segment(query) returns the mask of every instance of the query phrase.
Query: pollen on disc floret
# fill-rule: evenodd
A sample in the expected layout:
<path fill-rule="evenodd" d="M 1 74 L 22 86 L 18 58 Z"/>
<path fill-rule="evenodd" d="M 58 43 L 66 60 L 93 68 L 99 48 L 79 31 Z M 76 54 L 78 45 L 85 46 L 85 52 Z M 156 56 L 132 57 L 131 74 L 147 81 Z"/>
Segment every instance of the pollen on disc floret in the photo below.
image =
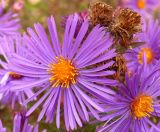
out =
<path fill-rule="evenodd" d="M 141 48 L 141 49 L 137 57 L 138 58 L 138 62 L 141 64 L 143 64 L 144 59 L 143 61 L 143 55 L 145 54 L 147 60 L 147 64 L 153 63 L 152 62 L 154 59 L 154 54 L 151 48 Z"/>
<path fill-rule="evenodd" d="M 150 96 L 146 95 L 142 95 L 144 94 L 138 96 L 132 101 L 131 106 L 131 111 L 134 117 L 137 118 L 142 118 L 147 116 L 150 117 L 150 113 L 154 112 L 154 109 L 152 103 L 153 105 L 153 100 Z"/>
<path fill-rule="evenodd" d="M 61 56 L 60 57 L 56 57 L 56 62 L 54 62 L 48 66 L 51 68 L 47 71 L 51 74 L 50 81 L 53 85 L 53 87 L 57 87 L 60 86 L 64 88 L 68 88 L 70 85 L 75 83 L 77 81 L 75 80 L 77 75 L 78 75 L 78 71 L 77 70 L 72 63 L 71 60 L 68 60 Z"/>

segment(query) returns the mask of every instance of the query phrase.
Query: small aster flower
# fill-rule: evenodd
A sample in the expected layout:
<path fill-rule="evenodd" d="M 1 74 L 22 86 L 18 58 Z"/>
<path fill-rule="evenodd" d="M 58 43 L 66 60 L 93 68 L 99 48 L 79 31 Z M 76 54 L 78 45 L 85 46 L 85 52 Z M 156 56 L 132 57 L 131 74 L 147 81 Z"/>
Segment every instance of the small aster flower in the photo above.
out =
<path fill-rule="evenodd" d="M 11 11 L 9 11 L 5 13 L 4 10 L 4 9 L 0 3 L 0 36 L 9 35 L 13 35 L 18 32 L 18 31 L 20 27 L 18 15 L 16 14 Z"/>
<path fill-rule="evenodd" d="M 30 77 L 39 77 L 38 81 L 34 81 L 10 88 L 13 90 L 24 90 L 33 87 L 37 87 L 43 84 L 47 85 L 41 88 L 35 93 L 33 97 L 27 100 L 25 104 L 42 93 L 43 95 L 30 109 L 27 113 L 27 117 L 29 115 L 42 104 L 42 110 L 38 118 L 38 122 L 46 115 L 46 121 L 50 123 L 53 122 L 54 117 L 56 114 L 56 124 L 58 129 L 60 126 L 60 122 L 61 110 L 64 110 L 64 119 L 67 130 L 73 130 L 77 128 L 77 125 L 81 127 L 83 122 L 88 122 L 91 114 L 96 118 L 99 119 L 98 113 L 103 111 L 103 107 L 100 102 L 107 100 L 111 100 L 115 92 L 108 87 L 117 85 L 117 81 L 111 79 L 109 76 L 113 75 L 116 72 L 106 69 L 113 65 L 114 61 L 111 61 L 111 59 L 116 56 L 115 49 L 108 49 L 112 46 L 112 41 L 106 33 L 103 28 L 98 25 L 92 30 L 90 34 L 86 36 L 89 25 L 88 21 L 84 21 L 78 34 L 74 40 L 74 35 L 76 30 L 76 26 L 78 22 L 78 15 L 71 15 L 67 20 L 65 31 L 63 44 L 61 45 L 59 42 L 55 24 L 54 18 L 52 17 L 48 19 L 48 26 L 51 39 L 51 43 L 48 39 L 46 33 L 43 28 L 40 24 L 35 24 L 35 32 L 29 27 L 28 32 L 29 36 L 24 35 L 24 37 L 28 51 L 25 53 L 29 56 L 31 56 L 37 60 L 28 59 L 17 54 L 10 54 L 13 62 L 12 70 L 20 75 L 24 75 Z M 93 101 L 98 100 L 100 101 Z"/>
<path fill-rule="evenodd" d="M 160 51 L 160 28 L 157 20 L 156 22 L 151 20 L 148 24 L 147 23 L 144 23 L 144 28 L 143 33 L 137 35 L 138 42 L 145 43 L 141 45 L 143 46 L 139 46 L 130 50 L 126 51 L 125 55 L 124 56 L 126 60 L 128 69 L 129 71 L 133 71 L 137 69 L 137 67 L 143 64 L 144 62 L 144 56 L 145 56 L 147 63 L 148 66 L 151 67 L 155 64 L 160 57 L 159 53 Z"/>
<path fill-rule="evenodd" d="M 97 130 L 99 132 L 104 132 L 108 131 L 115 132 L 113 131 L 119 132 L 123 131 L 128 132 L 132 131 L 135 132 L 148 132 L 151 126 L 152 127 L 157 131 L 160 131 L 160 127 L 155 124 L 151 119 L 155 118 L 159 119 L 160 115 L 159 102 L 160 102 L 159 98 L 160 94 L 160 87 L 159 83 L 160 79 L 159 64 L 158 64 L 151 70 L 144 66 L 139 68 L 135 74 L 134 74 L 130 77 L 126 74 L 125 84 L 120 84 L 116 95 L 115 96 L 116 99 L 109 105 L 107 105 L 106 112 L 110 114 L 104 115 L 102 117 L 102 121 L 106 121 L 106 124 Z"/>
<path fill-rule="evenodd" d="M 9 58 L 8 57 L 7 53 L 9 52 L 12 53 L 16 53 L 22 56 L 25 56 L 25 52 L 23 50 L 22 41 L 23 41 L 20 35 L 19 34 L 16 36 L 9 37 L 3 36 L 5 37 L 0 38 L 0 53 L 3 54 L 4 57 L 6 61 L 0 61 L 1 66 L 0 71 L 0 91 L 2 92 L 1 95 L 1 103 L 4 105 L 8 105 L 8 104 L 12 106 L 12 108 L 15 108 L 15 105 L 18 103 L 22 105 L 22 104 L 27 97 L 29 97 L 28 98 L 33 96 L 33 91 L 30 89 L 23 91 L 17 91 L 15 92 L 10 90 L 11 87 L 16 85 L 21 84 L 25 82 L 27 83 L 29 81 L 34 79 L 35 80 L 34 78 L 29 78 L 27 77 L 16 73 L 11 70 L 10 69 L 10 68 L 12 65 Z M 16 45 L 15 43 L 16 41 Z"/>
<path fill-rule="evenodd" d="M 147 18 L 151 18 L 151 15 L 159 3 L 160 3 L 159 0 L 129 0 L 129 1 L 126 5 L 126 7 L 129 7 L 135 10 L 141 14 L 143 16 Z"/>
<path fill-rule="evenodd" d="M 6 128 L 3 127 L 2 122 L 0 119 L 0 132 L 6 132 Z"/>
<path fill-rule="evenodd" d="M 38 126 L 39 128 L 38 124 L 35 126 L 29 124 L 28 119 L 25 115 L 25 113 L 17 113 L 14 117 L 13 128 L 13 132 L 39 132 L 39 129 Z M 44 130 L 41 132 L 45 132 L 45 130 Z"/>

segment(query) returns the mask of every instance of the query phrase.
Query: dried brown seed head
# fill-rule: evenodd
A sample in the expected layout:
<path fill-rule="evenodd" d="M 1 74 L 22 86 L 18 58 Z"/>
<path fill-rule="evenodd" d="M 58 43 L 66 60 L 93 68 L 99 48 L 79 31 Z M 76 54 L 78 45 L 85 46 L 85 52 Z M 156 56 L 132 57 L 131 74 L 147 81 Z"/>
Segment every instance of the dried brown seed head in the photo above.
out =
<path fill-rule="evenodd" d="M 127 48 L 132 42 L 133 40 L 133 35 L 139 32 L 141 32 L 142 28 L 141 30 L 141 16 L 136 12 L 128 8 L 123 8 L 125 9 L 118 8 L 115 10 L 109 5 L 103 2 L 95 2 L 90 5 L 89 12 L 89 18 L 91 26 L 91 28 L 96 25 L 99 24 L 105 27 L 107 32 L 110 32 L 111 36 L 114 38 L 115 42 L 115 43 L 119 43 Z"/>
<path fill-rule="evenodd" d="M 103 2 L 98 2 L 94 3 L 91 3 L 89 8 L 90 20 L 91 25 L 94 26 L 98 24 L 101 24 L 99 25 L 103 26 L 107 27 L 110 23 L 112 21 L 113 9 L 111 6 Z"/>
<path fill-rule="evenodd" d="M 115 38 L 117 40 L 121 39 L 124 43 L 125 42 L 132 40 L 134 34 L 139 33 L 137 32 L 141 32 L 142 28 L 141 30 L 141 16 L 136 12 L 135 12 L 132 10 L 128 8 L 124 8 L 126 9 L 119 9 L 119 11 L 115 11 L 113 18 L 113 20 L 109 26 L 109 28 L 108 28 L 111 33 Z"/>

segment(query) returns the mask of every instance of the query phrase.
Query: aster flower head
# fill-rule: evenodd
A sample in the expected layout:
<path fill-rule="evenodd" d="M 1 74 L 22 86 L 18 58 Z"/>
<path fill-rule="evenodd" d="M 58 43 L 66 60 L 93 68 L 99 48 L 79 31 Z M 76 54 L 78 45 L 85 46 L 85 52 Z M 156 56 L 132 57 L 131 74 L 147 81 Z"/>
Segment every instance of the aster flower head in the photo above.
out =
<path fill-rule="evenodd" d="M 159 103 L 160 101 L 158 97 L 160 96 L 160 87 L 159 83 L 160 79 L 159 64 L 157 64 L 152 70 L 144 66 L 139 68 L 132 76 L 128 76 L 126 73 L 125 83 L 120 84 L 116 95 L 115 96 L 116 99 L 109 105 L 107 105 L 106 112 L 111 114 L 103 115 L 101 119 L 107 123 L 98 130 L 99 132 L 112 131 L 116 131 L 118 132 L 123 131 L 127 132 L 131 131 L 136 132 L 142 132 L 149 131 L 151 127 L 156 131 L 160 131 L 160 127 L 158 125 L 157 127 L 155 123 L 152 122 L 153 117 L 158 119 L 160 116 Z"/>
<path fill-rule="evenodd" d="M 18 32 L 18 31 L 20 27 L 19 21 L 18 14 L 14 13 L 11 11 L 6 12 L 5 13 L 4 8 L 0 2 L 0 36 L 9 35 L 13 35 Z"/>
<path fill-rule="evenodd" d="M 23 50 L 24 47 L 22 38 L 20 34 L 18 34 L 14 36 L 8 36 L 10 37 L 5 36 L 0 38 L 0 52 L 4 57 L 5 61 L 0 60 L 1 67 L 0 70 L 0 83 L 1 99 L 1 103 L 4 105 L 11 105 L 13 109 L 14 109 L 18 102 L 21 105 L 27 97 L 29 97 L 28 98 L 33 96 L 33 92 L 32 89 L 30 89 L 22 91 L 17 91 L 15 92 L 9 89 L 13 86 L 15 86 L 19 84 L 26 83 L 31 80 L 35 80 L 35 78 L 29 78 L 25 76 L 12 71 L 10 68 L 11 66 L 12 68 L 12 63 L 11 63 L 7 53 L 16 53 L 21 56 L 25 56 L 25 52 Z"/>
<path fill-rule="evenodd" d="M 137 35 L 136 37 L 138 42 L 143 43 L 142 45 L 127 51 L 126 52 L 124 56 L 126 60 L 127 64 L 128 70 L 134 72 L 137 68 L 138 66 L 142 66 L 144 63 L 144 58 L 146 58 L 147 65 L 150 67 L 151 67 L 156 63 L 160 56 L 159 54 L 160 48 L 160 37 L 159 39 L 160 32 L 160 28 L 158 24 L 158 21 L 152 21 L 152 20 L 147 23 L 147 22 L 144 23 L 143 32 Z"/>
<path fill-rule="evenodd" d="M 33 105 L 27 113 L 29 115 L 41 104 L 43 105 L 41 113 L 39 114 L 38 121 L 40 121 L 45 115 L 47 122 L 51 123 L 56 115 L 56 124 L 59 129 L 60 125 L 60 112 L 64 107 L 64 119 L 67 130 L 74 129 L 78 126 L 82 126 L 82 122 L 88 122 L 90 115 L 92 115 L 99 120 L 98 112 L 103 111 L 103 108 L 99 102 L 107 100 L 111 100 L 114 93 L 109 87 L 114 86 L 118 83 L 107 76 L 114 75 L 114 71 L 108 70 L 106 69 L 113 65 L 114 61 L 110 61 L 116 54 L 114 49 L 108 49 L 112 46 L 112 41 L 106 33 L 103 28 L 98 25 L 86 36 L 88 29 L 89 25 L 88 21 L 84 21 L 78 34 L 74 40 L 74 35 L 76 31 L 76 27 L 78 22 L 78 15 L 71 15 L 67 20 L 64 36 L 63 44 L 61 46 L 57 36 L 57 33 L 54 18 L 52 17 L 48 19 L 48 25 L 50 36 L 50 42 L 43 28 L 40 24 L 35 24 L 35 31 L 28 27 L 28 32 L 29 36 L 24 35 L 24 39 L 26 43 L 27 48 L 26 55 L 31 56 L 36 59 L 34 60 L 28 59 L 17 54 L 10 54 L 12 59 L 13 64 L 12 69 L 16 73 L 30 77 L 35 77 L 40 78 L 36 81 L 31 81 L 15 87 L 10 88 L 13 90 L 23 90 L 27 89 L 31 87 L 37 87 L 43 84 L 47 85 L 41 88 L 35 93 L 33 97 L 27 100 L 26 103 L 30 102 L 30 100 L 38 96 L 43 92 L 43 96 Z"/>
<path fill-rule="evenodd" d="M 140 14 L 146 18 L 151 18 L 151 15 L 159 3 L 160 3 L 159 0 L 129 0 L 129 1 L 126 5 L 126 7 L 129 7 L 135 10 L 140 13 Z"/>

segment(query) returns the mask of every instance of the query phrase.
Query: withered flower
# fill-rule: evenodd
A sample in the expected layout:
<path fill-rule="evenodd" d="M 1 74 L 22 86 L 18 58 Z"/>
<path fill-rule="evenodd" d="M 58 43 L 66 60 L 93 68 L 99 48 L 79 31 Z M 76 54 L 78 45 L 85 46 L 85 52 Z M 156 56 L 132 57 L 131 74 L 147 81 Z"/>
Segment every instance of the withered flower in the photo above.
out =
<path fill-rule="evenodd" d="M 128 8 L 123 8 L 125 9 L 118 8 L 115 10 L 109 5 L 103 2 L 97 2 L 91 4 L 89 9 L 90 23 L 92 27 L 98 24 L 102 25 L 100 26 L 105 26 L 107 31 L 110 32 L 111 36 L 113 36 L 115 41 L 115 43 L 119 43 L 127 48 L 133 39 L 133 35 L 141 31 L 141 16 L 136 12 Z"/>
<path fill-rule="evenodd" d="M 139 32 L 141 32 L 142 28 L 141 30 L 141 16 L 136 12 L 128 8 L 124 8 L 126 9 L 119 9 L 117 12 L 116 10 L 113 16 L 113 19 L 108 28 L 108 29 L 112 36 L 114 36 L 115 40 L 116 41 L 120 40 L 120 42 L 124 47 L 128 46 L 128 42 L 129 44 L 132 39 L 133 39 L 133 35 Z"/>
<path fill-rule="evenodd" d="M 112 20 L 113 10 L 113 8 L 109 5 L 103 2 L 98 2 L 94 3 L 91 3 L 89 8 L 90 20 L 91 25 L 94 26 L 98 24 L 102 25 L 103 26 L 108 27 L 110 24 Z"/>

